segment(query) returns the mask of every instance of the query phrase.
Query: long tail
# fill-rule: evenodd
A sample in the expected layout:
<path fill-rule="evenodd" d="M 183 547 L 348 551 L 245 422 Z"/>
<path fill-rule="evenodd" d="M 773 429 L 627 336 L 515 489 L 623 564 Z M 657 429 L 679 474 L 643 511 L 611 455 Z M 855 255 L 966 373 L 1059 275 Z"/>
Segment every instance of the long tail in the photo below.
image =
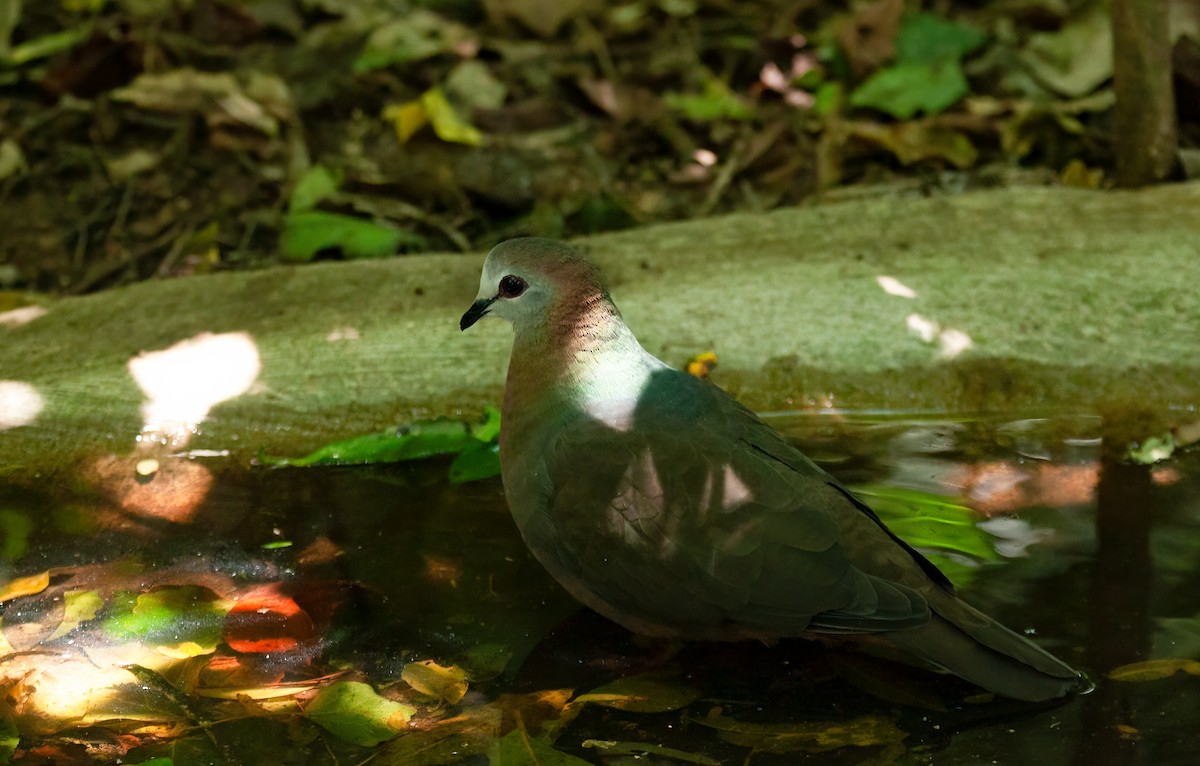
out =
<path fill-rule="evenodd" d="M 900 647 L 982 687 L 1011 698 L 1028 701 L 1044 701 L 1064 696 L 1081 688 L 1082 678 L 1079 673 L 1043 649 L 948 593 L 942 592 L 930 599 L 934 617 L 925 626 L 888 633 L 888 639 Z"/>

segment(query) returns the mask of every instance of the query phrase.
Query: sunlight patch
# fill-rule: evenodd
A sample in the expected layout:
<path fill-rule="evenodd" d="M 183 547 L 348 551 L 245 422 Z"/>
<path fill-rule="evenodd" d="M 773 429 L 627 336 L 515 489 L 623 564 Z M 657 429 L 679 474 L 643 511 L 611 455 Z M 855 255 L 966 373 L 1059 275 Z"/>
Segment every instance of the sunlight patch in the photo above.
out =
<path fill-rule="evenodd" d="M 15 381 L 0 381 L 0 431 L 29 425 L 33 423 L 44 408 L 44 400 L 34 387 L 27 383 Z"/>
<path fill-rule="evenodd" d="M 875 278 L 882 289 L 887 293 L 894 296 L 909 298 L 915 298 L 917 295 L 916 291 L 904 284 L 894 277 L 884 275 L 880 275 Z"/>
<path fill-rule="evenodd" d="M 939 356 L 946 359 L 952 359 L 973 347 L 973 341 L 967 332 L 954 328 L 944 328 L 938 323 L 913 312 L 906 319 L 906 326 L 911 333 L 926 343 L 938 342 L 940 347 Z"/>
<path fill-rule="evenodd" d="M 211 334 L 203 333 L 159 351 L 145 352 L 129 360 L 129 372 L 149 399 L 142 406 L 143 434 L 154 434 L 179 446 L 186 441 L 215 405 L 244 393 L 253 385 L 261 369 L 261 362 L 254 340 L 246 333 Z"/>
<path fill-rule="evenodd" d="M 0 325 L 17 326 L 25 324 L 43 316 L 49 312 L 44 307 L 34 305 L 19 308 L 0 313 Z"/>

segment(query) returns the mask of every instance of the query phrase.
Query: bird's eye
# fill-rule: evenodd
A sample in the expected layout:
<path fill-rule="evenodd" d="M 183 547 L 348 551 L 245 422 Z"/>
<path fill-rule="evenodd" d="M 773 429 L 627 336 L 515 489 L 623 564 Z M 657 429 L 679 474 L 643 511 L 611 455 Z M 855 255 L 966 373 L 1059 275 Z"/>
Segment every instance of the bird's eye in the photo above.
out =
<path fill-rule="evenodd" d="M 527 288 L 527 283 L 522 279 L 514 275 L 506 275 L 499 281 L 499 297 L 504 298 L 515 298 L 522 294 Z"/>

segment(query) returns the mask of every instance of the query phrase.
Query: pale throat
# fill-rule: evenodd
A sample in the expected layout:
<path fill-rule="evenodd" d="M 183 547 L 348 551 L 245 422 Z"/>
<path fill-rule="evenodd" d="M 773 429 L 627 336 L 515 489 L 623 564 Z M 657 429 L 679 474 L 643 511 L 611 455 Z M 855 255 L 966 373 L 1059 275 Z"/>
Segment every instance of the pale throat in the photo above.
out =
<path fill-rule="evenodd" d="M 609 303 L 605 309 L 574 317 L 574 321 L 554 324 L 546 328 L 548 335 L 535 339 L 518 337 L 514 347 L 514 365 L 520 358 L 520 365 L 535 381 L 519 374 L 515 380 L 510 366 L 509 393 L 515 393 L 514 388 L 526 389 L 524 395 L 533 395 L 547 405 L 579 410 L 615 429 L 624 431 L 630 427 L 638 400 L 655 372 L 666 368 L 665 364 L 645 350 Z M 543 389 L 534 395 L 535 388 Z"/>

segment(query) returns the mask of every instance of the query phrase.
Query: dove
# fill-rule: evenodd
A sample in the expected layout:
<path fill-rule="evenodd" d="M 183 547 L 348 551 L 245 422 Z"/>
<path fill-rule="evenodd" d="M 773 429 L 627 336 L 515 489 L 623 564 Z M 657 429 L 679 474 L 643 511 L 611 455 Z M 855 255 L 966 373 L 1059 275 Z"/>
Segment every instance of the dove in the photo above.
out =
<path fill-rule="evenodd" d="M 486 256 L 477 298 L 460 320 L 461 331 L 486 317 L 508 320 L 515 330 L 501 411 L 500 458 L 505 496 L 517 527 L 535 558 L 578 601 L 633 632 L 649 636 L 712 641 L 758 640 L 770 643 L 789 637 L 867 641 L 892 646 L 999 695 L 1026 701 L 1048 701 L 1078 690 L 1082 677 L 1066 663 L 959 599 L 950 581 L 936 566 L 888 529 L 871 508 L 720 388 L 663 363 L 642 347 L 619 313 L 596 266 L 565 244 L 541 238 L 519 238 L 500 243 Z"/>

